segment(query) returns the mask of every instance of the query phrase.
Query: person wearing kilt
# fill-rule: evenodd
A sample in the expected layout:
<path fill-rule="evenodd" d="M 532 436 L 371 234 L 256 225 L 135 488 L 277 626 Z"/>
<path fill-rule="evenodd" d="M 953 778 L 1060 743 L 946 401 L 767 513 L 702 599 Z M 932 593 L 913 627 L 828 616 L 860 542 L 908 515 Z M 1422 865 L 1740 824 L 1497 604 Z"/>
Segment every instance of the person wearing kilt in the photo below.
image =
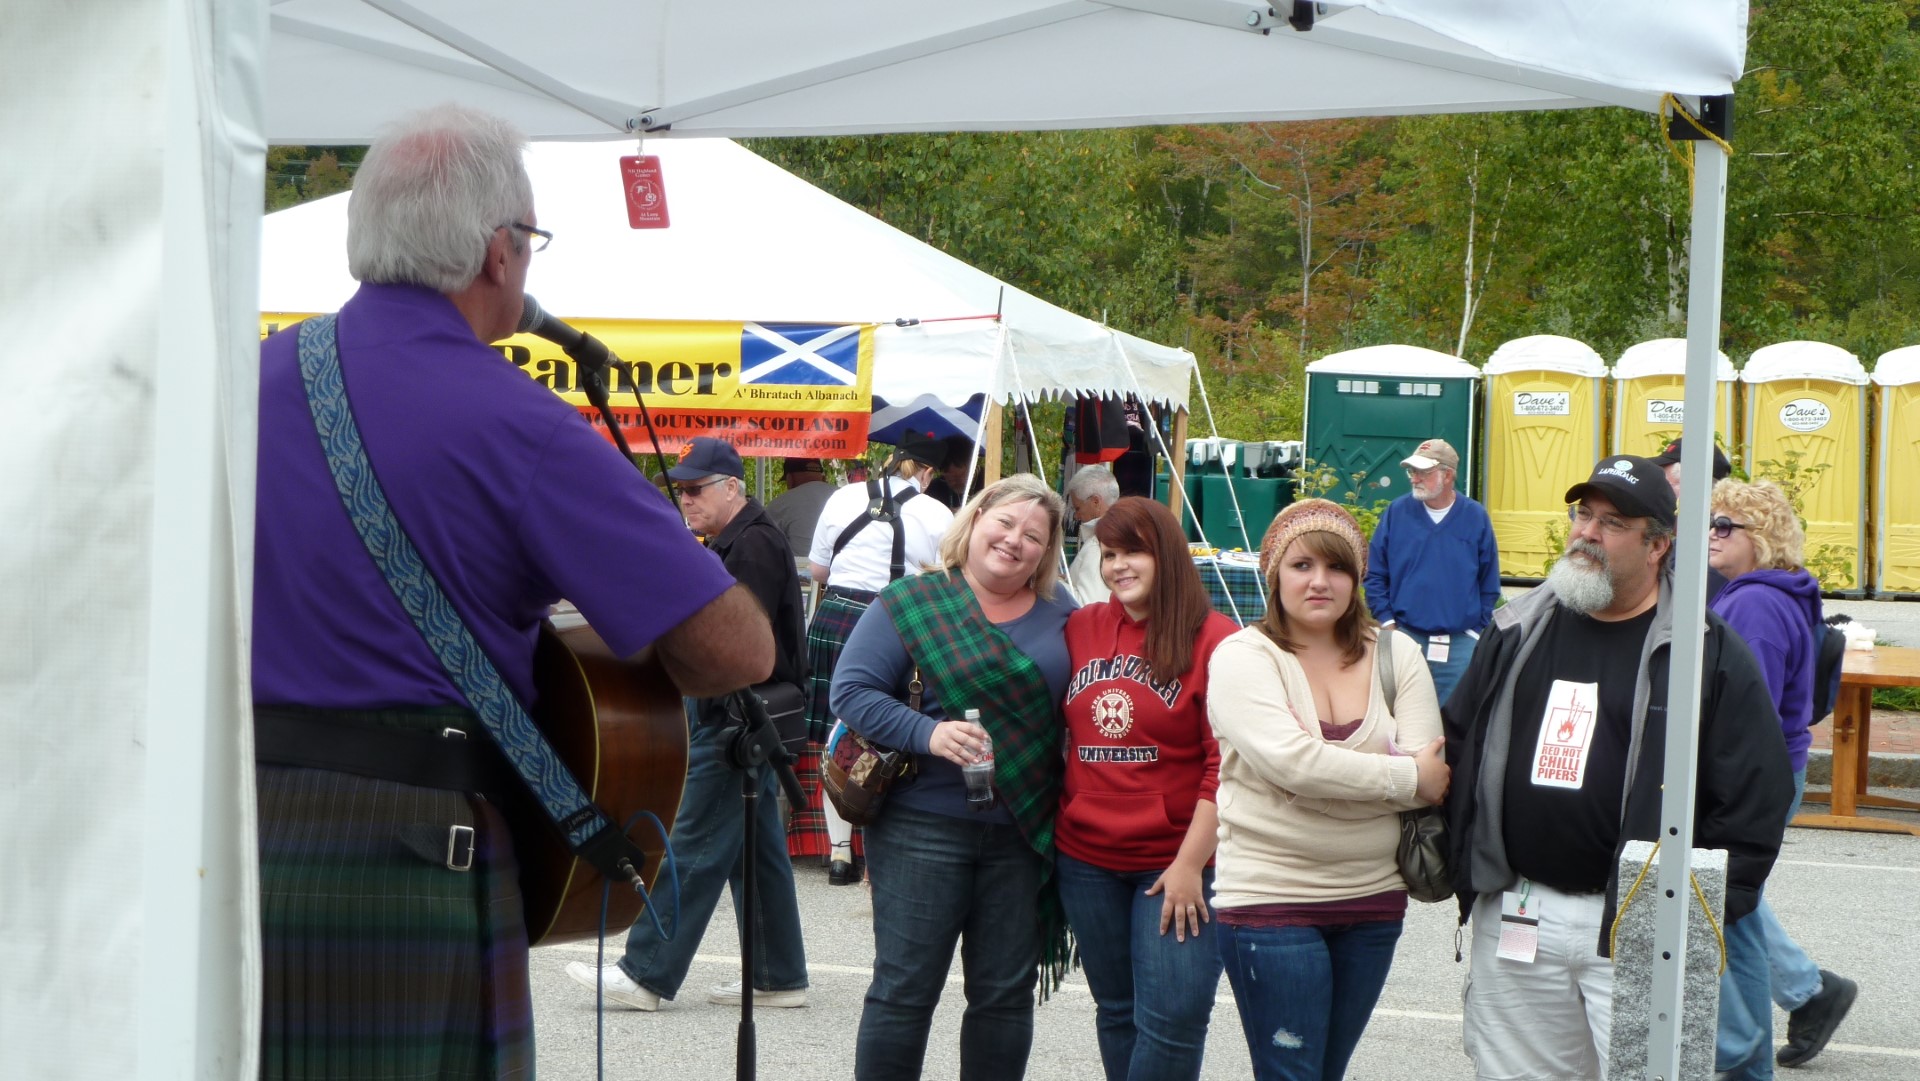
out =
<path fill-rule="evenodd" d="M 854 831 L 824 799 L 819 781 L 820 755 L 835 721 L 829 702 L 830 685 L 843 646 L 854 625 L 881 588 L 902 575 L 916 573 L 937 563 L 939 541 L 954 517 L 948 507 L 920 495 L 945 454 L 945 444 L 932 436 L 906 431 L 890 465 L 883 495 L 880 480 L 853 482 L 836 491 L 821 510 L 809 556 L 811 575 L 825 587 L 807 632 L 809 744 L 798 760 L 797 773 L 808 796 L 808 807 L 796 809 L 789 824 L 789 856 L 829 859 L 829 882 L 848 886 L 860 880 Z"/>
<path fill-rule="evenodd" d="M 651 648 L 685 695 L 715 695 L 768 678 L 774 638 L 761 607 L 682 526 L 672 506 L 574 410 L 487 344 L 516 332 L 532 253 L 551 236 L 537 226 L 521 134 L 495 116 L 447 105 L 410 118 L 373 144 L 357 174 L 349 210 L 349 266 L 362 285 L 332 321 L 342 392 L 321 387 L 310 402 L 300 362 L 326 350 L 324 322 L 267 338 L 261 349 L 252 654 L 262 946 L 261 1078 L 276 1081 L 407 1077 L 454 1081 L 532 1077 L 534 1060 L 525 932 L 516 854 L 495 794 L 518 781 L 364 543 L 341 495 L 311 404 L 344 397 L 392 516 L 508 691 L 533 706 L 535 641 L 554 603 L 569 598 L 620 657 Z M 646 567 L 649 575 L 607 576 L 607 567 Z"/>

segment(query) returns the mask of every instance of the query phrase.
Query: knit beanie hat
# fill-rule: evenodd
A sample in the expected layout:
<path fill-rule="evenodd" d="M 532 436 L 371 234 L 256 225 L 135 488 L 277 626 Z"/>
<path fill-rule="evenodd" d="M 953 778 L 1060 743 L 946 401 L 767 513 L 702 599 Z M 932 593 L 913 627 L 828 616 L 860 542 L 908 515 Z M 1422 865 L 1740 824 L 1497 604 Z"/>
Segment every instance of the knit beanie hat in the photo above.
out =
<path fill-rule="evenodd" d="M 1295 502 L 1284 509 L 1270 524 L 1261 543 L 1259 566 L 1263 581 L 1270 592 L 1275 586 L 1281 558 L 1295 539 L 1306 533 L 1321 532 L 1330 534 L 1345 546 L 1357 582 L 1365 577 L 1368 545 L 1355 520 L 1345 508 L 1329 500 L 1315 498 Z"/>

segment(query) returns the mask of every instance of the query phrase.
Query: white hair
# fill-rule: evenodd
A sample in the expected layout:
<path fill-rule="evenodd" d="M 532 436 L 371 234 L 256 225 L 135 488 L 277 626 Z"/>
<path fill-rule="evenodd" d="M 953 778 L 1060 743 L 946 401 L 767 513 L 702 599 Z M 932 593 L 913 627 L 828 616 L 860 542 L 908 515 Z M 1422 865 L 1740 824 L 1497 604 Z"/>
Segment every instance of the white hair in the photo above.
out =
<path fill-rule="evenodd" d="M 500 228 L 530 218 L 533 208 L 531 185 L 522 160 L 526 137 L 507 120 L 476 110 L 447 103 L 409 116 L 373 143 L 357 171 L 348 206 L 348 256 L 351 275 L 361 282 L 422 285 L 447 294 L 465 288 L 480 275 L 491 236 Z M 513 231 L 514 250 L 519 251 L 526 239 Z"/>
<path fill-rule="evenodd" d="M 1068 481 L 1065 494 L 1068 499 L 1081 499 L 1097 497 L 1110 504 L 1118 500 L 1120 496 L 1119 485 L 1111 469 L 1103 464 L 1085 466 L 1076 471 Z"/>
<path fill-rule="evenodd" d="M 1589 615 L 1606 609 L 1613 603 L 1616 591 L 1614 578 L 1605 549 L 1588 541 L 1576 540 L 1568 545 L 1568 554 L 1558 559 L 1550 569 L 1546 582 L 1562 605 L 1572 610 Z M 1592 558 L 1594 563 L 1576 563 L 1570 555 L 1575 549 Z"/>

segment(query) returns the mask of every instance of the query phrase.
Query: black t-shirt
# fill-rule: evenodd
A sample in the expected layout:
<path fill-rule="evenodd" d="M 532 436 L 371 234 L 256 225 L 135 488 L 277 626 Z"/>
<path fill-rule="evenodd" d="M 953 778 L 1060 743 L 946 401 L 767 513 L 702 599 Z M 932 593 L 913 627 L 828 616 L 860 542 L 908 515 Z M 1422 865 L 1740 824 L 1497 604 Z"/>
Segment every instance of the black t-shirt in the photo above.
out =
<path fill-rule="evenodd" d="M 1511 740 L 1506 770 L 1504 836 L 1510 865 L 1516 873 L 1564 892 L 1598 892 L 1605 888 L 1614 865 L 1632 725 L 1633 698 L 1641 653 L 1655 614 L 1653 609 L 1625 621 L 1605 622 L 1560 607 L 1554 614 L 1515 683 Z M 1543 721 L 1548 725 L 1547 740 L 1542 740 Z M 1584 761 L 1576 749 L 1585 745 Z"/>

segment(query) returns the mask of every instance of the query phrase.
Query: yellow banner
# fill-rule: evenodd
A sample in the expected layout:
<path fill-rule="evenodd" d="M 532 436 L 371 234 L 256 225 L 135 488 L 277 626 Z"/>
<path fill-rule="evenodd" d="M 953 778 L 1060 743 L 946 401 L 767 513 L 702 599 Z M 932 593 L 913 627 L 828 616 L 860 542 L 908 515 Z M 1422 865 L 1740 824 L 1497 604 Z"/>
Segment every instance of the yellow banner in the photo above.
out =
<path fill-rule="evenodd" d="M 618 359 L 607 374 L 611 410 L 634 450 L 650 447 L 649 419 L 663 449 L 675 452 L 694 436 L 707 435 L 725 439 L 747 456 L 855 457 L 865 452 L 871 411 L 872 325 L 732 322 L 582 320 L 570 324 L 604 343 Z M 497 345 L 510 362 L 581 410 L 591 423 L 604 430 L 605 423 L 582 391 L 578 367 L 557 345 L 531 335 L 515 335 Z M 262 337 L 308 316 L 294 313 L 264 313 Z"/>

